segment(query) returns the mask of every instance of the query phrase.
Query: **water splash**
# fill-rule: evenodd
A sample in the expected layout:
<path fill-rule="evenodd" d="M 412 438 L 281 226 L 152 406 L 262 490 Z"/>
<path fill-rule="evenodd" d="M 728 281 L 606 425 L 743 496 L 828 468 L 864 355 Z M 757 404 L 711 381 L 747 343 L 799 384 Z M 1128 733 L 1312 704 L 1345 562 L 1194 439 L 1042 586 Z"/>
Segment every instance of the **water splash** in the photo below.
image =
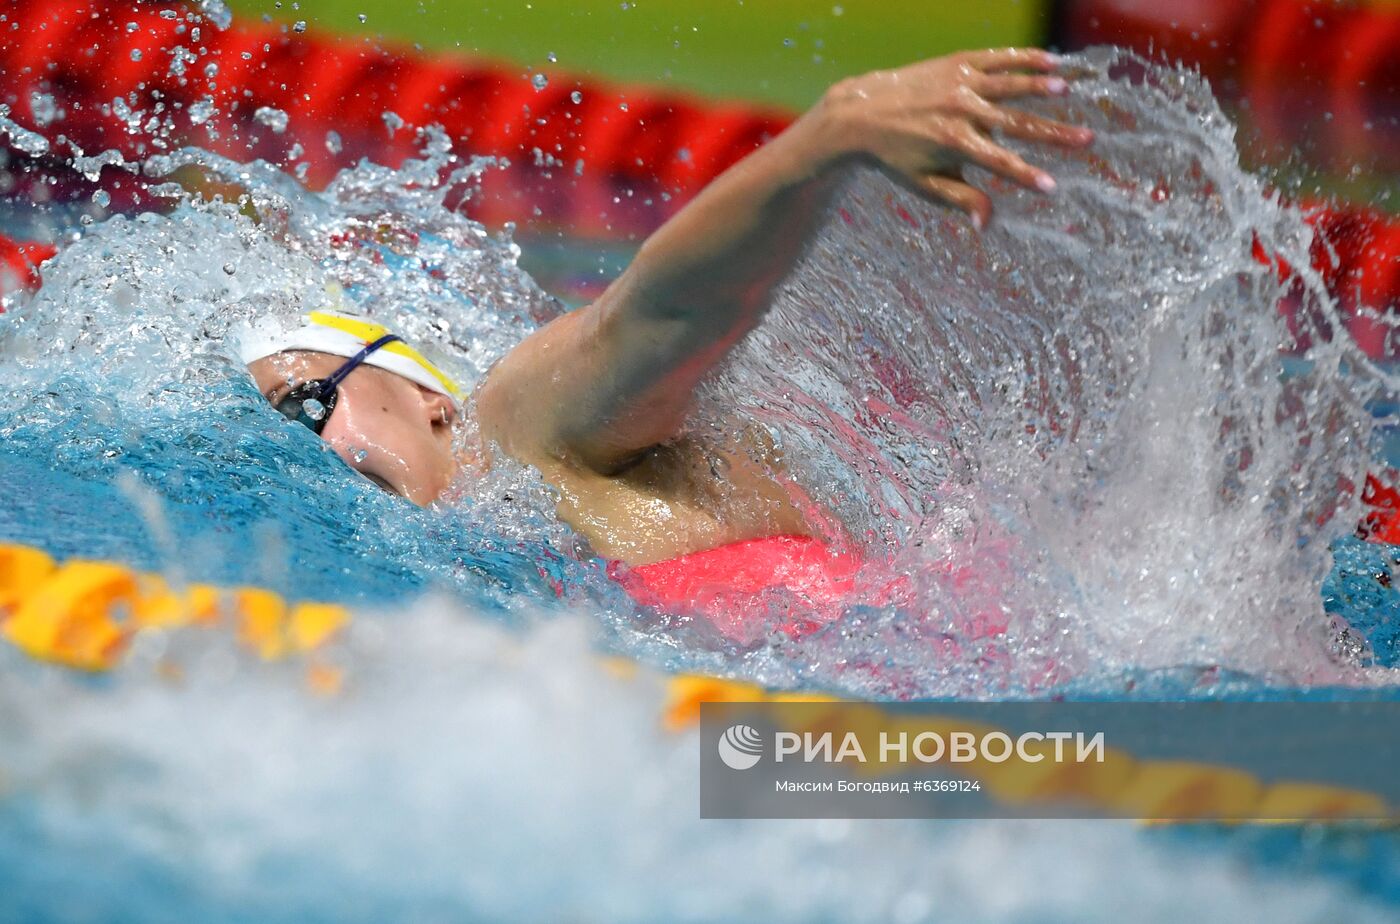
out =
<path fill-rule="evenodd" d="M 121 513 L 53 535 L 42 507 L 62 503 L 62 493 L 30 496 L 34 509 L 13 513 L 9 535 L 74 555 L 115 547 L 114 556 L 151 566 L 184 568 L 189 578 L 255 581 L 264 578 L 295 597 L 378 599 L 425 587 L 453 587 L 486 603 L 527 587 L 548 596 L 568 572 L 578 586 L 593 567 L 553 550 L 572 550 L 572 537 L 551 517 L 543 488 L 518 467 L 502 466 L 469 503 L 438 516 L 396 503 L 341 466 L 320 441 L 277 424 L 232 353 L 229 329 L 257 314 L 293 315 L 322 303 L 326 284 L 337 281 L 371 314 L 405 332 L 463 381 L 472 381 L 510 344 L 559 309 L 516 268 L 517 247 L 444 208 L 441 197 L 478 175 L 485 163 L 457 164 L 440 140 L 425 158 L 397 172 L 367 164 L 344 174 L 324 194 L 310 194 L 266 163 L 238 164 L 192 148 L 146 159 L 140 169 L 155 180 L 196 168 L 208 180 L 242 185 L 239 202 L 204 201 L 169 183 L 179 200 L 170 214 L 145 213 L 98 223 L 46 268 L 44 288 L 0 318 L 0 348 L 8 358 L 0 416 L 9 464 L 17 470 L 44 459 L 75 480 L 109 484 L 126 471 L 160 493 L 184 527 L 183 538 L 205 555 L 189 569 L 186 554 L 162 561 L 131 535 L 142 530 Z M 239 552 L 250 530 L 267 539 Z M 595 589 L 606 597 L 613 589 L 595 578 Z"/>
<path fill-rule="evenodd" d="M 400 171 L 364 163 L 313 194 L 264 163 L 241 164 L 188 148 L 132 165 L 118 156 L 83 163 L 137 170 L 171 197 L 169 210 L 95 223 L 45 269 L 45 288 L 0 317 L 0 478 L 23 486 L 0 511 L 0 534 L 69 556 L 116 557 L 184 579 L 269 585 L 294 597 L 348 600 L 360 612 L 333 658 L 350 672 L 347 695 L 327 703 L 305 695 L 297 667 L 256 664 L 220 635 L 146 636 L 117 674 L 90 684 L 0 650 L 1 919 L 82 919 L 92 905 L 144 920 L 374 920 L 410 916 L 515 920 L 607 914 L 611 920 L 1117 920 L 1129 902 L 1140 921 L 1199 916 L 1280 920 L 1388 920 L 1348 890 L 1177 848 L 1127 824 L 697 823 L 694 737 L 654 730 L 663 677 L 646 669 L 626 683 L 600 669 L 593 653 L 607 647 L 659 665 L 874 696 L 1005 696 L 1064 682 L 1089 695 L 1115 690 L 1120 673 L 1157 672 L 1171 696 L 1218 664 L 1285 681 L 1362 680 L 1331 660 L 1318 588 L 1329 537 L 1350 531 L 1350 487 L 1367 467 L 1367 401 L 1390 383 L 1329 329 L 1331 307 L 1306 269 L 1294 284 L 1303 309 L 1290 330 L 1275 311 L 1284 285 L 1248 255 L 1253 241 L 1305 268 L 1308 228 L 1238 168 L 1228 127 L 1198 79 L 1098 51 L 1068 104 L 1100 130 L 1094 153 L 1059 167 L 1060 193 L 1050 201 L 1000 189 L 998 222 L 986 236 L 874 175 L 859 176 L 773 317 L 714 385 L 695 431 L 723 443 L 750 420 L 768 428 L 808 493 L 834 506 L 833 530 L 879 554 L 847 611 L 823 630 L 795 640 L 778 631 L 739 646 L 691 619 L 641 612 L 627 601 L 553 515 L 553 497 L 529 470 L 504 465 L 447 511 L 418 511 L 363 482 L 305 429 L 278 420 L 229 353 L 225 332 L 250 313 L 296 313 L 334 281 L 467 382 L 559 308 L 518 269 L 515 244 L 465 219 L 454 206 L 484 165 L 458 161 L 439 136 Z M 155 666 L 179 663 L 190 680 L 176 690 Z M 1300 360 L 1282 377 L 1281 346 Z M 192 172 L 209 201 L 187 193 Z"/>
<path fill-rule="evenodd" d="M 50 146 L 48 139 L 19 125 L 8 117 L 8 106 L 2 106 L 0 110 L 0 132 L 4 133 L 8 140 L 9 144 L 22 153 L 36 157 L 47 153 Z"/>
<path fill-rule="evenodd" d="M 369 599 L 443 586 L 499 609 L 511 591 L 578 593 L 620 650 L 663 664 L 878 697 L 1007 695 L 1095 677 L 1111 690 L 1124 673 L 1222 667 L 1281 682 L 1357 682 L 1360 676 L 1334 659 L 1318 587 L 1328 567 L 1327 539 L 1350 531 L 1356 485 L 1368 466 L 1369 401 L 1390 389 L 1388 377 L 1332 331 L 1332 305 L 1306 268 L 1288 282 L 1251 256 L 1252 244 L 1305 268 L 1310 229 L 1238 166 L 1231 130 L 1200 78 L 1101 50 L 1075 59 L 1082 73 L 1069 100 L 1046 105 L 1096 128 L 1098 143 L 1057 163 L 1060 191 L 1051 199 L 998 187 L 998 220 L 986 235 L 873 173 L 853 177 L 830 224 L 766 322 L 708 391 L 694 434 L 721 445 L 755 423 L 769 431 L 796 483 L 831 507 L 830 532 L 866 549 L 872 564 L 843 612 L 823 614 L 824 629 L 796 639 L 775 628 L 800 602 L 764 598 L 745 643 L 720 637 L 701 620 L 638 612 L 607 580 L 578 539 L 554 518 L 552 494 L 528 468 L 503 465 L 490 480 L 460 485 L 461 504 L 444 512 L 418 512 L 377 494 L 308 434 L 279 424 L 229 353 L 227 330 L 252 314 L 291 314 L 315 305 L 331 281 L 467 383 L 560 308 L 519 269 L 517 245 L 464 217 L 457 207 L 489 163 L 461 160 L 438 132 L 420 133 L 424 153 L 395 170 L 363 162 L 316 193 L 264 162 L 240 163 L 190 147 L 150 156 L 138 165 L 99 155 L 82 163 L 136 170 L 176 201 L 170 212 L 115 218 L 90 228 L 46 269 L 44 289 L 3 318 L 0 427 L 14 459 L 51 459 L 75 478 L 109 485 L 126 470 L 181 510 L 188 541 L 208 550 L 201 578 L 263 579 L 290 593 Z M 12 531 L 59 550 L 84 545 L 17 517 Z M 132 527 L 108 521 L 89 542 L 119 548 Z M 1289 327 L 1276 308 L 1285 293 L 1301 305 Z M 162 566 L 152 546 L 126 555 Z M 189 195 L 190 175 L 213 195 Z M 203 528 L 212 514 L 229 535 Z"/>
<path fill-rule="evenodd" d="M 1095 128 L 1093 149 L 1060 157 L 1027 148 L 1025 156 L 1053 168 L 1060 191 L 1046 198 L 997 184 L 997 219 L 985 236 L 871 172 L 854 178 L 807 263 L 711 395 L 711 422 L 751 416 L 775 432 L 811 494 L 832 500 L 855 538 L 916 578 L 903 611 L 874 618 L 887 635 L 918 613 L 927 625 L 956 627 L 960 611 L 1000 611 L 1008 623 L 1010 678 L 1214 663 L 1298 683 L 1338 678 L 1347 672 L 1331 662 L 1318 587 L 1330 564 L 1326 542 L 1356 522 L 1355 491 L 1370 462 L 1371 401 L 1393 391 L 1394 381 L 1343 338 L 1320 280 L 1306 270 L 1286 282 L 1250 254 L 1255 243 L 1296 267 L 1307 267 L 1311 229 L 1239 166 L 1231 127 L 1199 77 L 1103 49 L 1078 57 L 1072 97 L 1040 108 Z M 982 587 L 952 589 L 947 573 L 994 573 Z M 918 643 L 894 655 L 913 673 L 926 666 Z M 1289 295 L 1302 303 L 1290 326 L 1277 307 Z"/>

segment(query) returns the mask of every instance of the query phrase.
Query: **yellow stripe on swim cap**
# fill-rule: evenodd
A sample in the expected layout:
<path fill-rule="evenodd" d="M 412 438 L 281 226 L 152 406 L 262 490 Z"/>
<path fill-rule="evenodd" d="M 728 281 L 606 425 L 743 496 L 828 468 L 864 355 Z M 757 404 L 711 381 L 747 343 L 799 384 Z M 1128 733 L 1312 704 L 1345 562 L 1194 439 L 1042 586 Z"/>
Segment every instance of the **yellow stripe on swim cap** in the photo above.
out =
<path fill-rule="evenodd" d="M 318 310 L 309 312 L 306 316 L 308 321 L 343 332 L 369 343 L 393 332 L 383 325 L 365 320 Z M 381 347 L 382 351 L 396 354 L 412 361 L 439 382 L 449 395 L 460 401 L 463 395 L 458 385 L 434 364 L 412 347 L 400 340 Z"/>

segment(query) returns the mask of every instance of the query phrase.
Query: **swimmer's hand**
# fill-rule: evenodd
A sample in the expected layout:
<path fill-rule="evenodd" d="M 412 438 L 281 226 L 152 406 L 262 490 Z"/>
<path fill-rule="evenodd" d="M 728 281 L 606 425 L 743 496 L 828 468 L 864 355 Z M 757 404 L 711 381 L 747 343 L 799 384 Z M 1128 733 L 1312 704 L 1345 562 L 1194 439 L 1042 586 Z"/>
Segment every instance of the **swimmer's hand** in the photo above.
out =
<path fill-rule="evenodd" d="M 691 407 L 696 386 L 738 341 L 758 324 L 815 234 L 847 165 L 870 161 L 927 195 L 965 209 L 980 226 L 990 218 L 990 198 L 962 180 L 960 168 L 971 162 L 1039 190 L 1054 188 L 1049 176 L 997 143 L 992 133 L 1064 145 L 1084 145 L 1092 139 L 1090 132 L 1006 107 L 1009 99 L 1064 94 L 1066 82 L 1050 73 L 1059 63 L 1053 55 L 1033 48 L 969 52 L 843 81 L 784 133 L 722 174 L 645 242 L 631 264 L 594 304 L 560 317 L 527 338 L 494 367 L 477 393 L 476 410 L 483 437 L 516 458 L 546 467 L 561 462 L 612 477 L 626 470 L 655 446 L 676 437 Z"/>
<path fill-rule="evenodd" d="M 992 206 L 988 194 L 963 180 L 961 169 L 972 163 L 1026 186 L 1047 193 L 1055 189 L 1054 177 L 996 142 L 993 132 L 1026 141 L 1078 147 L 1093 141 L 1092 130 L 1036 116 L 1003 104 L 1017 98 L 1065 95 L 1068 81 L 1051 73 L 1059 66 L 1059 58 L 1045 50 L 1013 48 L 960 53 L 895 70 L 875 72 L 835 84 L 804 119 L 815 120 L 832 151 L 871 158 L 888 172 L 921 193 L 966 211 L 976 227 L 983 228 L 990 219 Z"/>

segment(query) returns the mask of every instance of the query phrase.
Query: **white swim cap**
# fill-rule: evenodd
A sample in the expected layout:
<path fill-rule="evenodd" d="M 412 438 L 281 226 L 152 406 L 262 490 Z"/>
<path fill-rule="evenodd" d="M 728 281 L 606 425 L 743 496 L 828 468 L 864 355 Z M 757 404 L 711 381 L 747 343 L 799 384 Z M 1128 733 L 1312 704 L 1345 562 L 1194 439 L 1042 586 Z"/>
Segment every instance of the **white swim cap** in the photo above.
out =
<path fill-rule="evenodd" d="M 268 318 L 242 326 L 236 333 L 239 357 L 245 365 L 280 352 L 295 350 L 315 351 L 348 358 L 354 357 L 372 343 L 394 332 L 388 328 L 363 316 L 344 310 L 345 300 L 337 286 L 328 289 L 330 305 L 308 312 L 300 317 L 300 326 L 289 329 L 281 322 Z M 363 360 L 364 364 L 385 369 L 458 401 L 463 397 L 460 387 L 434 364 L 412 347 L 399 339 L 378 348 Z"/>

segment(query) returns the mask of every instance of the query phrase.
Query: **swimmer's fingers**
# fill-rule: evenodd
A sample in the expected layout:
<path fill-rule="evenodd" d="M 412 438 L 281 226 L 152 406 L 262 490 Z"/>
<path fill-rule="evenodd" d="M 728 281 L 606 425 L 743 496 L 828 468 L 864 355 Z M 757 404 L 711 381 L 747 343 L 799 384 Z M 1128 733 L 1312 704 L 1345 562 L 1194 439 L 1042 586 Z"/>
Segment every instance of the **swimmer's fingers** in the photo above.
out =
<path fill-rule="evenodd" d="M 998 100 L 1029 96 L 1063 96 L 1068 92 L 1069 84 L 1064 78 L 1057 76 L 993 73 L 983 75 L 975 81 L 975 87 L 981 96 L 989 100 Z"/>
<path fill-rule="evenodd" d="M 992 205 L 990 198 L 986 193 L 956 178 L 938 174 L 929 174 L 918 178 L 915 182 L 918 188 L 928 196 L 952 205 L 968 214 L 974 226 L 980 230 L 986 226 L 991 217 Z"/>
<path fill-rule="evenodd" d="M 956 145 L 958 152 L 971 161 L 993 172 L 1040 191 L 1049 192 L 1055 188 L 1055 181 L 1048 173 L 1031 165 L 1018 155 L 996 143 L 985 135 L 969 127 Z"/>
<path fill-rule="evenodd" d="M 968 91 L 960 96 L 962 110 L 983 129 L 998 129 L 1013 137 L 1034 142 L 1046 142 L 1067 145 L 1083 145 L 1093 140 L 1093 133 L 1090 129 L 1071 125 L 1034 115 L 1015 108 L 995 105 L 978 94 Z"/>
<path fill-rule="evenodd" d="M 970 52 L 960 56 L 963 61 L 975 68 L 988 73 L 1016 70 L 1031 70 L 1050 71 L 1059 67 L 1061 62 L 1058 56 L 1042 49 L 1030 48 L 1002 48 Z"/>
<path fill-rule="evenodd" d="M 1011 108 L 993 107 L 994 111 L 980 119 L 981 124 L 988 128 L 995 128 L 1012 137 L 1027 141 L 1057 144 L 1067 146 L 1080 146 L 1090 143 L 1094 137 L 1093 131 L 1087 127 L 1077 126 L 1041 117 Z"/>

